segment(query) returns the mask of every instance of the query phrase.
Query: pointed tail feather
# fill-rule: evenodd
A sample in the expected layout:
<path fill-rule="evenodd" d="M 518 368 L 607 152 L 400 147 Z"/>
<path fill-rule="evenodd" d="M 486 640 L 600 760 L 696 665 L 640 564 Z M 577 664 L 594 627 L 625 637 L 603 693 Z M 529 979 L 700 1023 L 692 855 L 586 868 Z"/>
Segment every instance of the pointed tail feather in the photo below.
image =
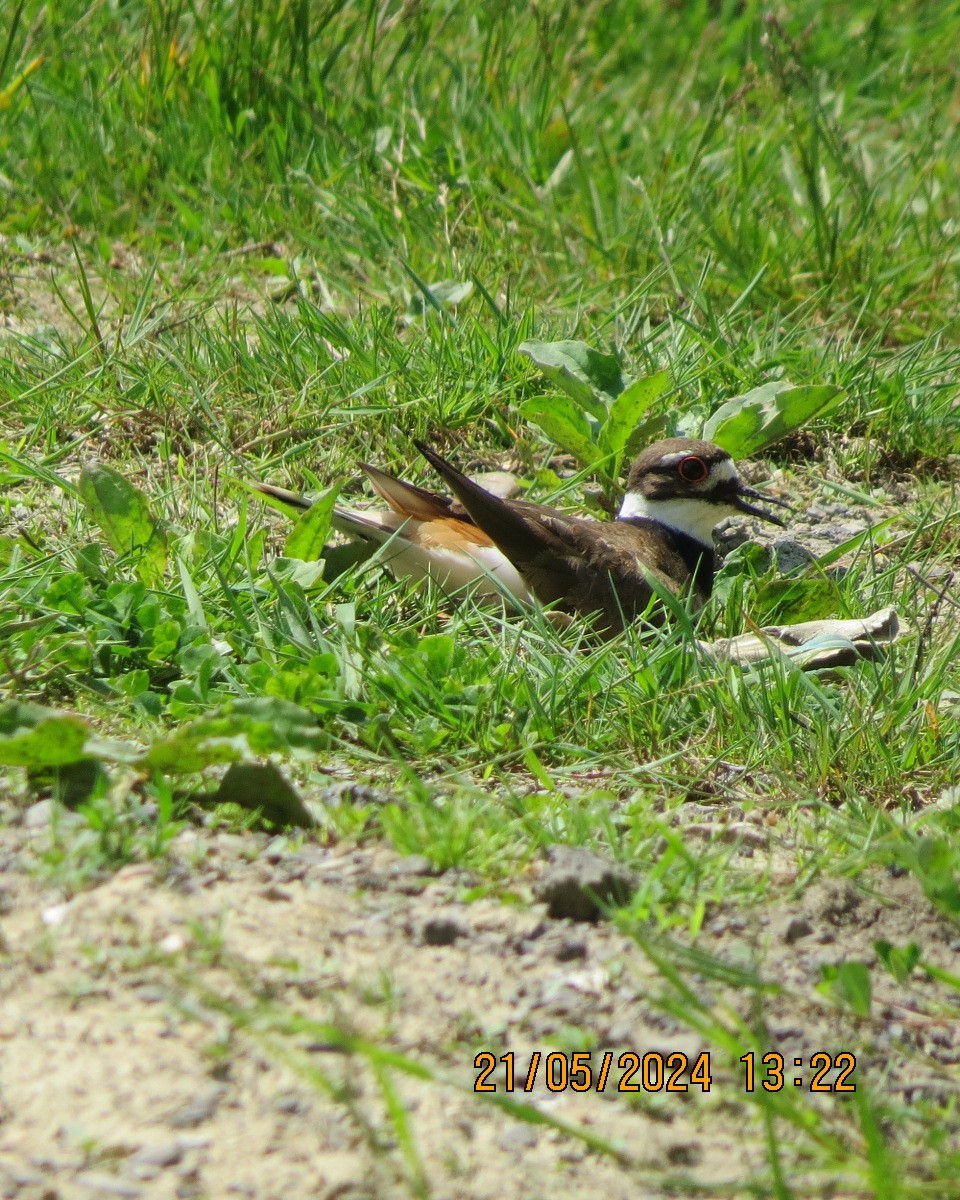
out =
<path fill-rule="evenodd" d="M 302 511 L 311 508 L 311 501 L 295 493 L 279 487 L 258 482 L 254 482 L 249 485 L 267 497 L 271 497 L 289 508 Z"/>
<path fill-rule="evenodd" d="M 391 539 L 406 523 L 407 519 L 393 512 L 362 512 L 337 506 L 332 511 L 332 525 L 338 531 L 352 537 L 381 544 Z M 399 539 L 406 544 L 407 539 Z"/>
<path fill-rule="evenodd" d="M 405 522 L 405 518 L 393 512 L 386 513 L 378 512 L 363 513 L 336 505 L 333 510 L 331 523 L 338 531 L 353 537 L 382 544 L 394 535 Z M 286 489 L 262 483 L 256 482 L 250 485 L 264 495 L 297 512 L 308 510 L 313 505 L 310 500 Z"/>

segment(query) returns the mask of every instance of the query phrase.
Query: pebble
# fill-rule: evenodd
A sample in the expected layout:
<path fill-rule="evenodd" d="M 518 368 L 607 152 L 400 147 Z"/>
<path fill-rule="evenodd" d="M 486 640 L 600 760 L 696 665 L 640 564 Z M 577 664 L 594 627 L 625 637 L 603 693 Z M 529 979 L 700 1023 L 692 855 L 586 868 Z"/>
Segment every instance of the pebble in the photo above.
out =
<path fill-rule="evenodd" d="M 557 948 L 554 955 L 557 961 L 564 962 L 586 959 L 588 953 L 587 943 L 583 940 L 576 938 L 565 938 Z"/>
<path fill-rule="evenodd" d="M 293 1092 L 286 1092 L 278 1096 L 274 1102 L 274 1107 L 277 1112 L 286 1115 L 295 1115 L 304 1113 L 309 1111 L 310 1106 L 302 1097 Z"/>
<path fill-rule="evenodd" d="M 694 1167 L 698 1165 L 702 1158 L 702 1149 L 694 1142 L 675 1142 L 666 1149 L 666 1157 L 669 1163 L 675 1166 Z"/>
<path fill-rule="evenodd" d="M 261 889 L 260 894 L 264 899 L 274 902 L 289 902 L 292 898 L 291 892 L 287 889 L 275 883 L 271 883 Z"/>
<path fill-rule="evenodd" d="M 789 945 L 803 938 L 810 936 L 814 931 L 814 927 L 807 917 L 803 916 L 798 916 L 791 919 L 783 935 L 783 940 Z"/>
<path fill-rule="evenodd" d="M 795 539 L 791 538 L 778 538 L 773 543 L 773 547 L 777 569 L 780 573 L 785 574 L 801 569 L 813 561 L 815 557 L 807 547 Z"/>
<path fill-rule="evenodd" d="M 507 1152 L 514 1153 L 535 1147 L 539 1138 L 536 1130 L 526 1125 L 517 1124 L 512 1126 L 498 1135 L 496 1141 L 498 1148 Z"/>
<path fill-rule="evenodd" d="M 95 1172 L 83 1172 L 75 1177 L 75 1182 L 81 1186 L 89 1189 L 99 1196 L 112 1196 L 119 1197 L 123 1200 L 135 1200 L 144 1194 L 143 1188 L 136 1184 L 105 1173 Z"/>
<path fill-rule="evenodd" d="M 769 844 L 769 835 L 765 832 L 746 822 L 734 822 L 723 827 L 719 834 L 719 840 L 725 843 L 732 843 L 739 842 L 749 847 L 760 848 L 766 848 Z"/>
<path fill-rule="evenodd" d="M 224 1085 L 217 1085 L 188 1103 L 180 1109 L 170 1118 L 169 1123 L 173 1128 L 188 1128 L 196 1126 L 208 1120 L 214 1116 L 218 1106 L 227 1090 Z"/>
<path fill-rule="evenodd" d="M 467 927 L 456 917 L 441 914 L 429 917 L 423 924 L 422 931 L 424 943 L 431 946 L 450 946 L 460 938 L 468 935 Z"/>
<path fill-rule="evenodd" d="M 164 1168 L 168 1168 L 178 1164 L 183 1159 L 184 1149 L 179 1141 L 161 1143 L 143 1148 L 132 1156 L 131 1161 L 136 1164 Z"/>
<path fill-rule="evenodd" d="M 59 803 L 51 799 L 44 799 L 33 804 L 24 811 L 23 818 L 24 827 L 31 830 L 47 829 L 55 821 L 61 827 L 75 826 L 83 823 L 83 817 L 79 814 L 66 809 Z"/>
<path fill-rule="evenodd" d="M 578 921 L 597 921 L 601 915 L 601 904 L 625 904 L 638 887 L 638 880 L 630 870 L 582 847 L 553 846 L 548 849 L 548 864 L 534 888 L 535 899 L 547 904 L 549 916 L 554 919 L 569 918 Z"/>

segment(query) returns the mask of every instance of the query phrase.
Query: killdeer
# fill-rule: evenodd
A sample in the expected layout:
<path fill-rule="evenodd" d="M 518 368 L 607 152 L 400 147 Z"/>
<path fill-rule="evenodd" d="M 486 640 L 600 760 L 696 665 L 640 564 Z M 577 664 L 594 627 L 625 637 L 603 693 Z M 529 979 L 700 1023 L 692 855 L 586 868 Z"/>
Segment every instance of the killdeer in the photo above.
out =
<path fill-rule="evenodd" d="M 782 519 L 749 501 L 760 499 L 788 509 L 787 503 L 756 491 L 742 483 L 729 454 L 711 442 L 674 437 L 657 442 L 640 455 L 629 470 L 625 497 L 617 519 L 594 522 L 529 502 L 503 500 L 479 486 L 421 442 L 414 443 L 443 478 L 474 522 L 508 559 L 530 591 L 541 602 L 571 614 L 597 614 L 599 631 L 614 634 L 640 617 L 659 624 L 664 612 L 657 602 L 659 587 L 677 596 L 690 592 L 696 605 L 702 604 L 711 594 L 715 565 L 713 529 L 722 519 L 744 513 L 783 526 Z"/>
<path fill-rule="evenodd" d="M 729 454 L 710 442 L 675 437 L 657 442 L 640 455 L 629 471 L 625 499 L 616 520 L 596 521 L 571 516 L 546 506 L 501 497 L 470 479 L 422 443 L 415 444 L 452 489 L 455 500 L 400 481 L 369 465 L 362 466 L 389 512 L 363 512 L 336 506 L 333 525 L 350 536 L 388 546 L 386 562 L 396 574 L 418 579 L 429 577 L 452 591 L 472 584 L 481 598 L 512 598 L 520 607 L 534 597 L 567 613 L 598 613 L 601 630 L 612 634 L 642 615 L 655 624 L 663 618 L 654 602 L 659 586 L 678 596 L 691 591 L 696 604 L 703 603 L 711 593 L 715 563 L 712 530 L 724 518 L 745 513 L 782 526 L 781 518 L 749 502 L 758 500 L 789 508 L 785 502 L 748 488 L 739 478 Z M 307 509 L 310 502 L 290 492 L 263 483 L 255 487 L 293 508 Z"/>

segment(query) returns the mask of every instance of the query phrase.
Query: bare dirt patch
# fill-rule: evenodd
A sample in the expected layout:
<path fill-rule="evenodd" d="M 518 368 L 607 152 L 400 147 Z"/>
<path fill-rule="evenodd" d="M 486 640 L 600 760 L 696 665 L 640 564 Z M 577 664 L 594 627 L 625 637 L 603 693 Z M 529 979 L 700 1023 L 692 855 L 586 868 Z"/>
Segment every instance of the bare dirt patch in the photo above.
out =
<path fill-rule="evenodd" d="M 476 1050 L 514 1051 L 523 1072 L 533 1051 L 576 1048 L 699 1053 L 700 1037 L 652 1003 L 664 983 L 634 942 L 608 925 L 548 920 L 544 906 L 462 899 L 471 880 L 453 871 L 433 878 L 424 859 L 402 859 L 387 849 L 333 848 L 191 829 L 180 834 L 165 865 L 134 864 L 68 901 L 28 873 L 37 834 L 17 826 L 7 830 L 2 876 L 4 953 L 0 970 L 3 1107 L 0 1140 L 2 1195 L 14 1197 L 341 1197 L 409 1194 L 402 1154 L 373 1076 L 362 1059 L 306 1034 L 286 1038 L 255 1022 L 244 1032 L 209 1000 L 216 996 L 250 1014 L 262 1004 L 346 1028 L 467 1084 L 464 1090 L 394 1074 L 433 1193 L 474 1198 L 584 1195 L 599 1189 L 612 1198 L 660 1195 L 666 1178 L 709 1189 L 741 1185 L 764 1168 L 762 1139 L 735 1073 L 716 1051 L 711 1094 L 549 1092 L 539 1080 L 529 1099 L 544 1111 L 621 1145 L 635 1162 L 617 1162 L 550 1128 L 520 1123 L 470 1094 Z M 774 902 L 761 913 L 714 912 L 703 943 L 788 985 L 767 1009 L 770 1044 L 789 1054 L 849 1048 L 863 1054 L 858 1070 L 875 1085 L 915 1091 L 949 1087 L 944 1064 L 959 1057 L 960 1021 L 931 1019 L 903 1001 L 892 979 L 874 971 L 875 1015 L 866 1021 L 842 1016 L 813 991 L 824 960 L 861 954 L 870 962 L 878 936 L 898 942 L 922 936 L 928 960 L 956 963 L 957 932 L 937 916 L 909 878 L 895 878 L 880 896 L 844 882 L 816 885 L 798 903 Z M 341 1094 L 332 1098 L 297 1074 L 296 1063 L 310 1062 Z M 749 1016 L 750 995 L 711 984 L 719 999 Z M 909 1046 L 913 1067 L 897 1071 Z"/>

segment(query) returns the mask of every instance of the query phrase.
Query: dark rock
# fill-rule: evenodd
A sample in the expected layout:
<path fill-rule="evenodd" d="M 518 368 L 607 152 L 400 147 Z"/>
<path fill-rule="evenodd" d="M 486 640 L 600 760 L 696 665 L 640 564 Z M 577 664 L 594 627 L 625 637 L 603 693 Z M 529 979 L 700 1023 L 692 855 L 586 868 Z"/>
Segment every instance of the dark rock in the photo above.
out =
<path fill-rule="evenodd" d="M 810 935 L 814 932 L 814 928 L 809 919 L 804 916 L 798 916 L 791 919 L 783 935 L 783 940 L 788 944 L 792 944 L 797 941 Z"/>
<path fill-rule="evenodd" d="M 587 943 L 579 938 L 565 938 L 555 950 L 555 959 L 560 962 L 565 962 L 586 959 L 588 952 Z"/>
<path fill-rule="evenodd" d="M 852 915 L 862 904 L 863 898 L 852 883 L 848 881 L 835 881 L 827 885 L 824 890 L 824 894 L 820 907 L 820 915 L 829 922 L 835 925 L 845 924 Z"/>
<path fill-rule="evenodd" d="M 468 931 L 465 925 L 454 916 L 441 914 L 428 918 L 424 923 L 422 930 L 424 944 L 432 946 L 446 946 L 451 945 L 461 937 L 467 936 Z"/>
<path fill-rule="evenodd" d="M 747 822 L 734 822 L 722 827 L 718 838 L 725 843 L 733 843 L 738 842 L 749 848 L 766 848 L 769 844 L 769 835 L 763 830 Z"/>
<path fill-rule="evenodd" d="M 636 876 L 625 867 L 609 862 L 596 853 L 581 847 L 555 846 L 548 850 L 548 865 L 534 889 L 536 900 L 547 903 L 549 916 L 554 919 L 568 918 L 580 921 L 597 921 L 601 916 L 602 906 L 625 904 L 636 890 L 638 883 Z"/>
<path fill-rule="evenodd" d="M 260 893 L 263 898 L 275 902 L 288 902 L 292 899 L 292 895 L 287 889 L 275 883 L 271 883 L 261 889 Z"/>
<path fill-rule="evenodd" d="M 677 1142 L 669 1146 L 666 1151 L 666 1158 L 673 1166 L 696 1167 L 702 1159 L 702 1152 L 699 1146 L 693 1142 Z"/>

